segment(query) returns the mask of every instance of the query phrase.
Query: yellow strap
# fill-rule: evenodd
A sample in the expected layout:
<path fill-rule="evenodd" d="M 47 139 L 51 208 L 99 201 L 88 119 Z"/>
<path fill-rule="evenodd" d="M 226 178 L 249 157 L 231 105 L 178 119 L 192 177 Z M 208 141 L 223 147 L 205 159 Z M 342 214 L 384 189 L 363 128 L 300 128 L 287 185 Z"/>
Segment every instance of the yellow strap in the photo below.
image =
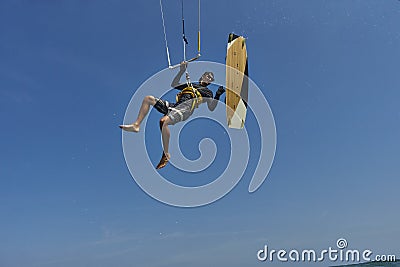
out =
<path fill-rule="evenodd" d="M 190 94 L 194 100 L 192 104 L 191 111 L 193 111 L 193 109 L 198 107 L 202 102 L 202 98 L 201 94 L 198 90 L 193 87 L 185 87 L 181 92 L 177 94 L 176 99 L 177 103 L 178 102 L 183 94 Z"/>

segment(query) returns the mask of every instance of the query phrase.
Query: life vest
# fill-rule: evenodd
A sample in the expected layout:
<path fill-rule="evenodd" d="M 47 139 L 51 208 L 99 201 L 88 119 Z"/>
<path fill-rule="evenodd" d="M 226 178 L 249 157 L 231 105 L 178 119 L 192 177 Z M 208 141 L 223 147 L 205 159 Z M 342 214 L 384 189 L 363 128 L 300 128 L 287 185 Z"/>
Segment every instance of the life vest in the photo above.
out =
<path fill-rule="evenodd" d="M 192 103 L 191 112 L 201 104 L 203 99 L 201 94 L 196 88 L 189 86 L 185 88 L 180 92 L 178 93 L 176 97 L 176 101 L 179 102 L 181 98 L 184 94 L 190 94 L 192 98 L 193 102 Z"/>

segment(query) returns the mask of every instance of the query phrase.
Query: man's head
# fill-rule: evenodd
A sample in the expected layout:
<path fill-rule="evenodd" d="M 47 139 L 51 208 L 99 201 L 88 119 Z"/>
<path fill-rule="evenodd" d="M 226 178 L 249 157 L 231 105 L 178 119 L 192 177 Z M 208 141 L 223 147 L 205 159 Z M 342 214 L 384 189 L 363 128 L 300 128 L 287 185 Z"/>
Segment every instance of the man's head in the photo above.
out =
<path fill-rule="evenodd" d="M 200 77 L 199 82 L 202 84 L 207 84 L 207 85 L 212 83 L 214 80 L 214 74 L 211 72 L 206 72 Z"/>

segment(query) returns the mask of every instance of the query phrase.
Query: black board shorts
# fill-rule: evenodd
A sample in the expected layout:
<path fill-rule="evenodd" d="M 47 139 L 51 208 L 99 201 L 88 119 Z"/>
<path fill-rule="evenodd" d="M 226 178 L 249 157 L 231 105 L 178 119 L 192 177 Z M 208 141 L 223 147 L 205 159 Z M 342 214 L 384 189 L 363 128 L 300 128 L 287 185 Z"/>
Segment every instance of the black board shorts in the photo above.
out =
<path fill-rule="evenodd" d="M 157 98 L 155 98 L 156 102 L 154 106 L 155 109 L 164 115 L 168 116 L 170 119 L 172 123 L 170 124 L 172 125 L 185 120 L 192 114 L 191 105 L 192 107 L 192 101 L 186 101 L 182 103 L 176 104 L 175 103 L 171 103 L 165 100 Z"/>

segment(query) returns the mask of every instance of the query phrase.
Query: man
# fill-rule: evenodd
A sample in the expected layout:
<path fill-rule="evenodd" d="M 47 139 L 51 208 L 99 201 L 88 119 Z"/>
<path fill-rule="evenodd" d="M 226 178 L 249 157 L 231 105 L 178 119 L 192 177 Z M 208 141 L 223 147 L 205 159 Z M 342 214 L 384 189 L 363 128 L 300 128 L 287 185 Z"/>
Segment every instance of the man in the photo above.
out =
<path fill-rule="evenodd" d="M 225 91 L 222 85 L 219 87 L 214 98 L 213 96 L 213 92 L 206 87 L 214 81 L 214 76 L 212 72 L 205 72 L 200 78 L 198 83 L 192 83 L 190 88 L 186 83 L 181 84 L 180 80 L 187 67 L 187 63 L 183 62 L 180 66 L 180 70 L 171 83 L 171 87 L 182 91 L 177 94 L 177 103 L 169 103 L 168 101 L 154 97 L 149 95 L 144 98 L 136 121 L 129 125 L 119 125 L 120 128 L 126 131 L 135 132 L 139 132 L 141 122 L 149 112 L 150 105 L 157 109 L 161 113 L 164 115 L 160 120 L 160 129 L 162 134 L 163 152 L 161 159 L 156 168 L 160 169 L 166 166 L 170 158 L 169 149 L 169 144 L 170 134 L 169 125 L 173 125 L 178 122 L 186 120 L 199 105 L 206 102 L 209 110 L 213 111 L 216 107 L 220 97 Z"/>

